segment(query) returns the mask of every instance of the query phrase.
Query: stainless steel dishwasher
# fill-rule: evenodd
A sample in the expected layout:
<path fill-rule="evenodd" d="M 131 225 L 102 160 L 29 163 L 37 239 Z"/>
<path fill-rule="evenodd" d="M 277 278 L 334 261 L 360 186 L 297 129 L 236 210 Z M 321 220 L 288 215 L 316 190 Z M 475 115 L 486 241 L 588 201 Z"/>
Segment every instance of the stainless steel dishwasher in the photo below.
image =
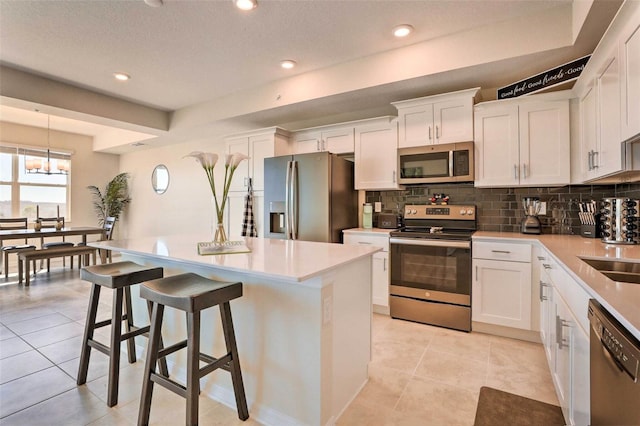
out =
<path fill-rule="evenodd" d="M 610 425 L 640 425 L 640 381 L 638 381 L 640 360 L 640 342 L 633 336 L 610 314 L 596 301 L 592 299 L 589 303 L 588 315 L 591 326 L 590 337 L 590 360 L 591 426 Z"/>

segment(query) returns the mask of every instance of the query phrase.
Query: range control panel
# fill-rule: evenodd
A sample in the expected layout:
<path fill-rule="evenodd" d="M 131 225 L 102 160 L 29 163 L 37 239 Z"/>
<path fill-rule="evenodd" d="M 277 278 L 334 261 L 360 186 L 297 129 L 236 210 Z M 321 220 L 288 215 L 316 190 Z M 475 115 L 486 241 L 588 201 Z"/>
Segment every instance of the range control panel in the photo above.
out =
<path fill-rule="evenodd" d="M 404 215 L 405 219 L 441 219 L 464 220 L 475 220 L 476 216 L 476 206 L 470 205 L 405 205 Z"/>

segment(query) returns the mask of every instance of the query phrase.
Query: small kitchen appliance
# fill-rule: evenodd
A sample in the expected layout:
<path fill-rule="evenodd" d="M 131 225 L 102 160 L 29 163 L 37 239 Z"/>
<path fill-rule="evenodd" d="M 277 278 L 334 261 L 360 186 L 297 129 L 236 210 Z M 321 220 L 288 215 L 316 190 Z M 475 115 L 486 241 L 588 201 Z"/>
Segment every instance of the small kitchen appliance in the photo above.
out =
<path fill-rule="evenodd" d="M 524 218 L 521 225 L 521 232 L 524 234 L 541 234 L 541 224 L 538 215 L 540 211 L 541 206 L 539 198 L 535 197 L 523 197 L 522 202 L 525 217 Z"/>
<path fill-rule="evenodd" d="M 614 197 L 616 198 L 604 198 L 602 201 L 602 207 L 600 219 L 601 235 L 602 242 L 613 244 L 637 244 L 640 240 L 638 231 L 639 211 L 639 206 L 640 200 L 636 200 L 628 198 Z"/>
<path fill-rule="evenodd" d="M 383 229 L 395 229 L 400 228 L 402 219 L 399 214 L 391 213 L 379 213 L 378 218 L 377 227 Z"/>
<path fill-rule="evenodd" d="M 472 205 L 406 205 L 404 212 L 404 225 L 400 230 L 390 232 L 390 317 L 435 325 L 465 331 L 471 331 L 471 238 L 476 229 L 476 207 Z"/>

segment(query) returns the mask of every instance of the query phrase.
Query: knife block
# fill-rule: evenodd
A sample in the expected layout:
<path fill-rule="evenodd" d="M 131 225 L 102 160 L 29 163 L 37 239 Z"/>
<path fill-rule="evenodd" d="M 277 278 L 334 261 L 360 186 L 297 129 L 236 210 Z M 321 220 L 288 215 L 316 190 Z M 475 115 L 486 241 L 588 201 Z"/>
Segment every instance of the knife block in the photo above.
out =
<path fill-rule="evenodd" d="M 582 223 L 580 229 L 580 236 L 587 238 L 601 238 L 600 216 L 600 212 L 593 215 L 593 224 L 586 224 Z"/>

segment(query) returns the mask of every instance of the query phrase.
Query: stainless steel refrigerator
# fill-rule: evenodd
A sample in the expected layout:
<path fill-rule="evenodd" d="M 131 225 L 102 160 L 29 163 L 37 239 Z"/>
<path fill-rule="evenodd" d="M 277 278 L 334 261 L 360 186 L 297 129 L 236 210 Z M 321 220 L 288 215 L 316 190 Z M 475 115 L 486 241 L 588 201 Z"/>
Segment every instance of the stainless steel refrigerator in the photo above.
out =
<path fill-rule="evenodd" d="M 358 227 L 357 192 L 354 188 L 354 163 L 327 152 L 314 153 L 268 158 L 264 160 L 265 198 L 265 237 L 272 238 L 325 242 L 342 242 L 342 229 Z"/>

